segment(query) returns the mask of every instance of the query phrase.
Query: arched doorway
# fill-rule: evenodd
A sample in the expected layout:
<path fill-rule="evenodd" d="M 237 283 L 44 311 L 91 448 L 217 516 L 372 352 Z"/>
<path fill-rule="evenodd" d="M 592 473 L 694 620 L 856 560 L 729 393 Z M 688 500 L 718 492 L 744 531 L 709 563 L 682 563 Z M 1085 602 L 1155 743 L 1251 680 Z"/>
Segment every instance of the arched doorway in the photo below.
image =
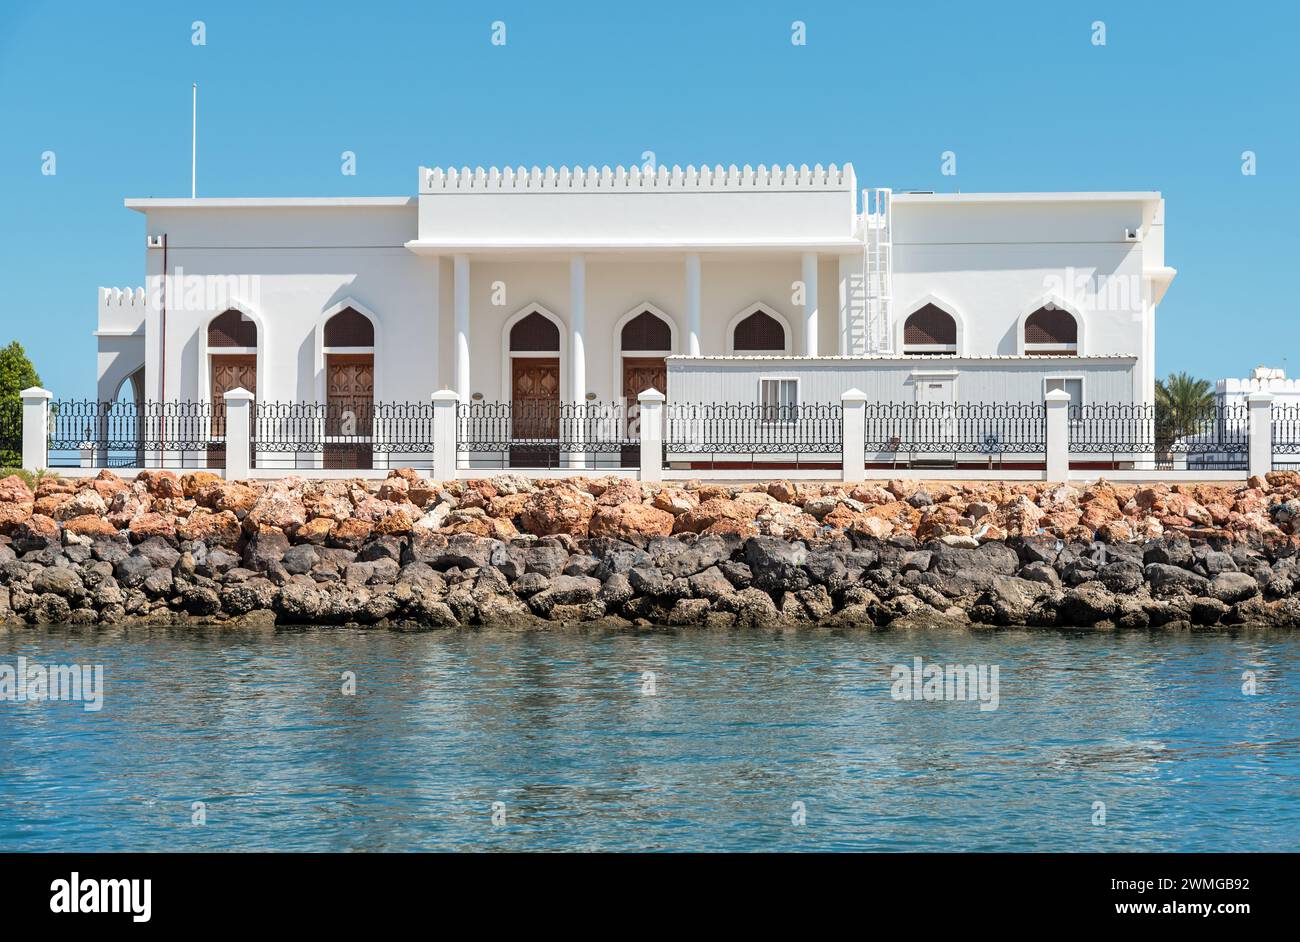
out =
<path fill-rule="evenodd" d="M 659 313 L 647 308 L 634 315 L 623 324 L 619 338 L 622 372 L 621 388 L 624 405 L 624 436 L 627 442 L 621 449 L 621 464 L 625 467 L 638 467 L 640 460 L 639 446 L 631 443 L 639 437 L 639 395 L 648 389 L 666 392 L 667 382 L 666 357 L 672 353 L 673 346 L 672 327 Z"/>
<path fill-rule="evenodd" d="M 225 393 L 241 388 L 257 395 L 257 359 L 258 331 L 257 324 L 240 311 L 231 308 L 216 317 L 209 324 L 207 330 L 207 347 L 209 354 L 209 386 L 211 409 L 211 437 L 214 441 L 207 446 L 207 465 L 211 468 L 225 468 L 225 451 L 224 438 L 226 430 Z"/>
<path fill-rule="evenodd" d="M 559 446 L 559 430 L 561 413 L 560 332 L 557 324 L 536 309 L 514 323 L 509 333 L 511 408 L 511 441 L 509 462 L 512 467 L 558 467 L 560 459 Z"/>
<path fill-rule="evenodd" d="M 370 469 L 374 460 L 374 326 L 368 317 L 351 307 L 346 307 L 326 320 L 323 331 L 326 407 L 323 465 L 328 469 Z"/>

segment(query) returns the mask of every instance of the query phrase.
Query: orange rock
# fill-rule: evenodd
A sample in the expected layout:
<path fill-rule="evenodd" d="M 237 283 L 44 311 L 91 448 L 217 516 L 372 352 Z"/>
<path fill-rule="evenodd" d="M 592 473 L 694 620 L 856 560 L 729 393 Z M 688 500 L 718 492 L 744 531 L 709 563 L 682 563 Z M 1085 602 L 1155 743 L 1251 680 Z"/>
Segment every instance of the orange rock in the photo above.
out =
<path fill-rule="evenodd" d="M 403 509 L 397 509 L 386 514 L 373 529 L 376 536 L 394 536 L 409 533 L 413 522 L 409 513 Z"/>
<path fill-rule="evenodd" d="M 586 492 L 557 487 L 550 487 L 530 494 L 522 509 L 520 516 L 526 531 L 539 536 L 561 534 L 568 534 L 576 538 L 588 536 L 590 520 L 595 507 L 595 500 Z"/>
<path fill-rule="evenodd" d="M 204 487 L 222 483 L 223 479 L 219 476 L 209 471 L 197 471 L 183 475 L 180 480 L 183 496 L 187 498 L 194 499 L 199 491 Z"/>
<path fill-rule="evenodd" d="M 242 482 L 215 481 L 199 486 L 194 496 L 197 504 L 215 511 L 232 511 L 238 516 L 246 513 L 252 509 L 261 493 L 261 488 Z"/>
<path fill-rule="evenodd" d="M 504 519 L 512 521 L 519 516 L 530 495 L 526 493 L 515 493 L 513 494 L 499 494 L 491 498 L 486 508 L 487 515 L 494 518 Z"/>
<path fill-rule="evenodd" d="M 670 512 L 645 504 L 629 502 L 615 505 L 602 505 L 598 503 L 589 523 L 589 534 L 593 537 L 610 537 L 621 539 L 636 535 L 648 537 L 667 536 L 672 533 L 675 518 Z"/>
<path fill-rule="evenodd" d="M 903 501 L 895 501 L 867 508 L 862 515 L 869 519 L 878 519 L 890 524 L 893 533 L 910 533 L 914 534 L 921 518 L 920 511 Z"/>
<path fill-rule="evenodd" d="M 295 537 L 298 542 L 316 545 L 321 545 L 325 543 L 337 525 L 334 519 L 324 516 L 311 518 L 296 532 Z"/>
<path fill-rule="evenodd" d="M 177 522 L 177 535 L 182 540 L 202 541 L 210 546 L 221 546 L 234 547 L 241 537 L 241 524 L 236 515 L 230 511 L 213 512 L 200 507 L 183 520 Z"/>
<path fill-rule="evenodd" d="M 258 498 L 243 520 L 245 531 L 251 533 L 264 526 L 278 528 L 291 536 L 296 529 L 306 522 L 306 512 L 302 499 L 302 481 L 295 477 L 290 477 L 272 483 Z"/>
<path fill-rule="evenodd" d="M 369 522 L 354 518 L 337 522 L 328 538 L 329 545 L 356 551 L 369 539 L 373 528 Z"/>
<path fill-rule="evenodd" d="M 150 512 L 141 515 L 130 521 L 127 528 L 133 541 L 140 542 L 151 537 L 159 536 L 173 540 L 176 536 L 176 525 L 175 518 L 163 514 Z"/>
<path fill-rule="evenodd" d="M 702 501 L 697 507 L 676 516 L 673 531 L 678 532 L 702 532 L 723 521 L 728 521 L 753 525 L 755 520 L 755 512 L 752 506 L 748 508 L 724 497 L 713 497 Z"/>
<path fill-rule="evenodd" d="M 661 487 L 654 495 L 652 501 L 653 506 L 676 516 L 698 507 L 698 500 L 695 495 L 684 489 L 676 487 Z"/>
<path fill-rule="evenodd" d="M 620 479 L 607 488 L 601 493 L 596 502 L 598 506 L 613 507 L 624 504 L 640 504 L 643 499 L 643 490 L 639 481 L 627 479 Z"/>
<path fill-rule="evenodd" d="M 38 496 L 34 503 L 33 512 L 56 519 L 59 514 L 59 509 L 62 505 L 71 501 L 73 496 L 70 492 L 64 492 Z"/>
<path fill-rule="evenodd" d="M 13 536 L 17 540 L 30 541 L 43 540 L 54 543 L 58 542 L 60 533 L 59 526 L 53 519 L 45 515 L 33 513 L 27 517 L 15 527 Z"/>
<path fill-rule="evenodd" d="M 35 498 L 33 493 L 22 478 L 16 475 L 9 475 L 0 480 L 0 505 L 8 504 L 21 506 L 25 505 L 29 511 L 34 503 Z"/>
<path fill-rule="evenodd" d="M 136 480 L 144 483 L 149 495 L 156 498 L 165 498 L 170 497 L 181 498 L 185 497 L 184 490 L 178 477 L 174 472 L 167 470 L 147 470 L 138 473 Z"/>
<path fill-rule="evenodd" d="M 115 537 L 118 531 L 103 515 L 88 514 L 67 519 L 63 524 L 65 530 L 76 535 L 93 538 L 106 537 Z"/>

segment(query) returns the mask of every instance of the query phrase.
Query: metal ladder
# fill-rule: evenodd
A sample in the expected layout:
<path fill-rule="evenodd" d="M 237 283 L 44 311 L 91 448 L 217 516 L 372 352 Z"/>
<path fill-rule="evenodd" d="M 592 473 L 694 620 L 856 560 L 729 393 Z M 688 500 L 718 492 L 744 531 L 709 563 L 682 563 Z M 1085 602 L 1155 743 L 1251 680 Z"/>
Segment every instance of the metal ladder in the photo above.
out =
<path fill-rule="evenodd" d="M 892 239 L 891 214 L 892 191 L 889 187 L 863 191 L 863 223 L 864 227 L 863 266 L 864 319 L 865 334 L 861 352 L 871 355 L 892 354 Z M 868 203 L 868 194 L 874 194 L 873 203 Z"/>

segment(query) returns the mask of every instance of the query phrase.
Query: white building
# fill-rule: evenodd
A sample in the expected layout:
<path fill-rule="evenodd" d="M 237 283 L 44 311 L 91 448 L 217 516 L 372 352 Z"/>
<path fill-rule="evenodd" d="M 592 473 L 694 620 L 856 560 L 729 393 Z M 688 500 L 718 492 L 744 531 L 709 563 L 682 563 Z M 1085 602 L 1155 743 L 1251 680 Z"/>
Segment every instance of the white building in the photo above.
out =
<path fill-rule="evenodd" d="M 242 385 L 264 402 L 423 402 L 437 389 L 452 388 L 464 402 L 612 402 L 654 386 L 674 401 L 758 402 L 761 397 L 834 402 L 851 385 L 882 401 L 1040 401 L 1047 388 L 1067 388 L 1078 402 L 1153 402 L 1155 312 L 1175 273 L 1164 261 L 1164 203 L 1157 192 L 958 194 L 863 192 L 861 207 L 852 166 L 805 167 L 420 170 L 418 196 L 393 198 L 127 199 L 126 206 L 144 215 L 147 240 L 144 289 L 100 289 L 98 394 L 101 400 L 206 401 Z"/>

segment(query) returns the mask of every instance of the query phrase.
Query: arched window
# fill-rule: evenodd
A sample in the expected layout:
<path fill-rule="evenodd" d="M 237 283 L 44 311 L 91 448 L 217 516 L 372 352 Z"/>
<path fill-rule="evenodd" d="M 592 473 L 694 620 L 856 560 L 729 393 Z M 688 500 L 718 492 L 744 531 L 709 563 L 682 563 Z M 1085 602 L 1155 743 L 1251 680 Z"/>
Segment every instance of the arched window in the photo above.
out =
<path fill-rule="evenodd" d="M 1072 313 L 1058 307 L 1049 305 L 1040 308 L 1029 315 L 1025 322 L 1024 333 L 1024 345 L 1026 354 L 1041 355 L 1078 355 L 1078 325 Z"/>
<path fill-rule="evenodd" d="M 369 318 L 349 306 L 333 316 L 326 323 L 324 329 L 324 346 L 333 348 L 346 347 L 374 347 L 374 327 Z"/>
<path fill-rule="evenodd" d="M 558 352 L 560 348 L 560 337 L 557 325 L 539 312 L 533 311 L 513 325 L 510 331 L 510 352 Z"/>
<path fill-rule="evenodd" d="M 212 320 L 208 327 L 208 348 L 255 348 L 257 344 L 257 327 L 255 322 L 239 311 L 231 309 L 224 312 Z"/>
<path fill-rule="evenodd" d="M 621 333 L 621 350 L 626 351 L 668 351 L 672 349 L 671 329 L 670 325 L 650 311 L 644 311 L 624 324 Z"/>
<path fill-rule="evenodd" d="M 786 339 L 783 324 L 761 310 L 751 314 L 736 324 L 733 333 L 733 350 L 737 353 L 783 353 L 786 349 Z"/>
<path fill-rule="evenodd" d="M 911 314 L 904 323 L 903 353 L 908 354 L 935 355 L 952 354 L 957 353 L 957 327 L 955 319 L 948 313 L 932 303 L 928 303 Z"/>

